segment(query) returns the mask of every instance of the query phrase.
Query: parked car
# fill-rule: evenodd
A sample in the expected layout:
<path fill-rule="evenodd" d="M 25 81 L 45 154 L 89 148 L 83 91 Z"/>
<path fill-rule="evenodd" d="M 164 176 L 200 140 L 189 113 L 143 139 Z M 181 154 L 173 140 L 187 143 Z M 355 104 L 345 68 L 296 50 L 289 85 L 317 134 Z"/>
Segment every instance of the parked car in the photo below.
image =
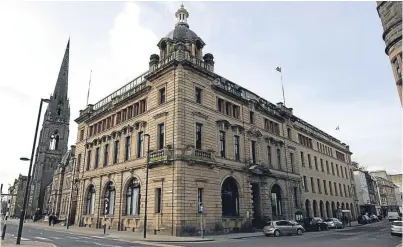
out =
<path fill-rule="evenodd" d="M 388 213 L 387 217 L 389 221 L 395 221 L 399 220 L 400 216 L 399 216 L 398 212 L 388 212 Z"/>
<path fill-rule="evenodd" d="M 372 215 L 369 217 L 371 220 L 371 222 L 379 222 L 380 221 L 378 217 L 376 215 Z"/>
<path fill-rule="evenodd" d="M 402 236 L 403 229 L 402 228 L 402 224 L 403 222 L 401 221 L 393 221 L 391 227 L 391 235 L 397 235 Z"/>
<path fill-rule="evenodd" d="M 298 235 L 302 235 L 305 230 L 301 225 L 296 222 L 292 222 L 285 220 L 280 220 L 278 221 L 271 221 L 267 222 L 265 227 L 263 229 L 263 233 L 267 236 L 273 235 L 277 237 L 281 235 L 290 235 L 294 234 Z"/>
<path fill-rule="evenodd" d="M 383 218 L 382 217 L 382 215 L 379 215 L 377 216 L 379 220 L 380 222 Z"/>
<path fill-rule="evenodd" d="M 367 224 L 372 222 L 370 218 L 366 215 L 360 215 L 357 220 L 359 224 Z"/>
<path fill-rule="evenodd" d="M 307 217 L 298 222 L 303 226 L 306 231 L 318 231 L 327 230 L 329 229 L 327 224 L 324 222 L 322 218 L 318 217 Z"/>
<path fill-rule="evenodd" d="M 338 228 L 342 229 L 344 228 L 344 224 L 338 219 L 336 218 L 329 218 L 323 221 L 328 225 L 329 230 L 330 229 L 334 228 L 336 229 L 340 229 Z"/>

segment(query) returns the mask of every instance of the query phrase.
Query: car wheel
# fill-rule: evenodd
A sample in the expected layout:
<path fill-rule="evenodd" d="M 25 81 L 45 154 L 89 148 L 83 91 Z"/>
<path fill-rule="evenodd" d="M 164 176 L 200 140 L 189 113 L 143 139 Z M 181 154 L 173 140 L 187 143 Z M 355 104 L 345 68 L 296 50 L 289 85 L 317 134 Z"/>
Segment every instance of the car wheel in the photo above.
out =
<path fill-rule="evenodd" d="M 297 235 L 302 235 L 302 230 L 301 229 L 297 229 Z"/>
<path fill-rule="evenodd" d="M 274 233 L 275 238 L 276 237 L 279 237 L 280 235 L 280 233 L 277 229 Z"/>

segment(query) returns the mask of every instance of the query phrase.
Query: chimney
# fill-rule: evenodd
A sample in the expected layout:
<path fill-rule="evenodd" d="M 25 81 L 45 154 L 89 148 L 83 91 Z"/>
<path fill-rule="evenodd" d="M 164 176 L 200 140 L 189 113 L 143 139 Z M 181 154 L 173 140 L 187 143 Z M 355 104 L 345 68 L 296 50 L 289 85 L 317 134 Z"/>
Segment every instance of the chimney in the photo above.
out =
<path fill-rule="evenodd" d="M 206 53 L 203 57 L 205 64 L 209 65 L 208 66 L 208 69 L 213 72 L 214 70 L 214 56 L 210 53 Z"/>
<path fill-rule="evenodd" d="M 149 64 L 150 68 L 154 65 L 158 64 L 159 62 L 160 57 L 156 54 L 152 54 L 150 57 L 150 61 Z"/>

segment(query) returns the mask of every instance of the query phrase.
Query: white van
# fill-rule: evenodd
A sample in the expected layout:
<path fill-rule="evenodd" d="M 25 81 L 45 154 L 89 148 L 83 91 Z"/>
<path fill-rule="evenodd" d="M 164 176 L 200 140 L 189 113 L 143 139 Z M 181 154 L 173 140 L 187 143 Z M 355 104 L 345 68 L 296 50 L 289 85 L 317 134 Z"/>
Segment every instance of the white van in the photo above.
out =
<path fill-rule="evenodd" d="M 392 221 L 399 220 L 400 217 L 399 216 L 398 212 L 388 212 L 388 216 L 387 216 L 389 221 Z"/>

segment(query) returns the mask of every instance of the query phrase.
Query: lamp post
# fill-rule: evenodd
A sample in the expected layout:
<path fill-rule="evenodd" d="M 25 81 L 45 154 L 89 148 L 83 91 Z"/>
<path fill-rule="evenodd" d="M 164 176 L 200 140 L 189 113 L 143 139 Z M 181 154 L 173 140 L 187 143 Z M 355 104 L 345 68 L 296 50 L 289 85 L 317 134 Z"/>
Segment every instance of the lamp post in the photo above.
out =
<path fill-rule="evenodd" d="M 148 193 L 148 184 L 149 170 L 150 154 L 149 156 L 150 144 L 150 135 L 148 134 L 144 134 L 144 136 L 148 137 L 147 154 L 146 174 L 146 182 L 145 199 L 145 208 L 144 213 L 145 211 L 144 220 L 144 230 L 143 228 L 144 240 L 146 237 L 147 231 L 146 233 L 147 225 L 147 211 Z"/>
<path fill-rule="evenodd" d="M 71 182 L 70 198 L 69 205 L 69 209 L 68 213 L 67 224 L 66 228 L 69 229 L 71 214 L 72 200 L 73 190 L 73 186 L 75 182 L 75 176 L 76 164 L 76 160 L 77 159 L 73 158 L 73 170 Z"/>
<path fill-rule="evenodd" d="M 19 225 L 17 239 L 15 244 L 20 245 L 23 226 L 25 218 L 26 206 L 28 197 L 29 185 L 30 185 L 31 173 L 33 161 L 35 151 L 38 129 L 41 115 L 42 107 L 43 102 L 48 103 L 51 101 L 48 99 L 41 99 L 38 113 L 37 122 L 35 129 L 35 132 L 33 144 L 30 161 L 29 169 L 27 178 L 27 182 L 25 190 L 23 205 L 21 212 Z M 20 160 L 26 161 L 29 159 L 25 158 L 21 158 Z"/>

